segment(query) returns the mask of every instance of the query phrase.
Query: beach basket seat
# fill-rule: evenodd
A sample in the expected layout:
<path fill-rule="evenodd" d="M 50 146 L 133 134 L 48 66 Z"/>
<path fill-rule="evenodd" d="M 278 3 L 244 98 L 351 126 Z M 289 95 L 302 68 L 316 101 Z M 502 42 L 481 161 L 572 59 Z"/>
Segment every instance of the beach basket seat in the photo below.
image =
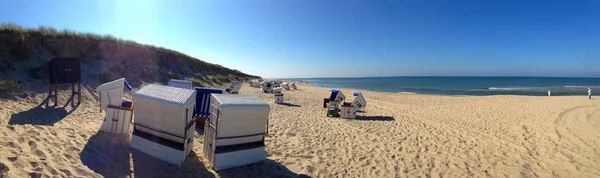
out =
<path fill-rule="evenodd" d="M 340 105 L 341 104 L 345 101 L 346 97 L 341 91 L 336 89 L 332 89 L 331 92 L 330 97 L 328 98 L 324 98 L 324 100 L 323 107 L 326 108 L 328 107 L 327 116 L 330 117 L 339 117 Z"/>
<path fill-rule="evenodd" d="M 293 83 L 289 84 L 291 89 L 293 90 L 297 90 L 297 86 L 296 86 L 295 82 L 291 82 Z"/>
<path fill-rule="evenodd" d="M 354 107 L 351 103 L 345 102 L 341 105 L 340 112 L 340 116 L 341 118 L 352 119 L 356 118 L 356 113 L 354 109 Z"/>
<path fill-rule="evenodd" d="M 281 84 L 281 87 L 286 90 L 291 90 L 290 87 L 289 83 L 285 82 Z"/>
<path fill-rule="evenodd" d="M 355 98 L 352 103 L 352 105 L 354 109 L 354 111 L 358 111 L 365 108 L 367 106 L 367 102 L 365 98 L 364 97 L 361 92 L 356 92 L 352 95 L 356 97 Z"/>
<path fill-rule="evenodd" d="M 123 100 L 123 93 L 125 88 L 131 90 L 131 87 L 123 77 L 114 81 L 108 82 L 101 85 L 96 88 L 97 93 L 98 92 L 100 100 L 100 112 L 105 111 L 105 115 L 103 123 L 101 126 L 100 131 L 121 134 L 130 134 L 130 125 L 133 121 L 133 106 L 132 102 Z"/>
<path fill-rule="evenodd" d="M 273 93 L 273 84 L 272 86 L 271 82 L 267 82 L 267 84 L 266 82 L 263 88 L 263 92 L 266 93 Z"/>
<path fill-rule="evenodd" d="M 204 125 L 205 121 L 209 119 L 211 114 L 210 109 L 210 104 L 211 94 L 222 94 L 223 90 L 211 88 L 207 88 L 197 87 L 195 88 L 196 92 L 196 98 L 194 110 L 194 116 L 198 127 L 204 127 Z"/>
<path fill-rule="evenodd" d="M 179 88 L 188 89 L 192 89 L 193 85 L 191 81 L 183 80 L 172 79 L 168 82 L 167 86 L 169 86 Z"/>
<path fill-rule="evenodd" d="M 266 155 L 264 138 L 267 130 L 268 132 L 268 120 L 270 109 L 269 105 L 256 96 L 215 94 L 211 94 L 211 119 L 205 123 L 204 136 L 204 155 L 214 170 L 222 170 L 252 164 L 260 161 L 266 159 Z"/>
<path fill-rule="evenodd" d="M 284 94 L 275 94 L 274 97 L 274 103 L 280 104 L 284 103 Z"/>
<path fill-rule="evenodd" d="M 331 92 L 331 94 L 329 98 L 329 105 L 332 105 L 336 107 L 337 109 L 339 106 L 339 104 L 343 103 L 345 101 L 346 97 L 341 91 L 336 89 L 332 89 Z"/>
<path fill-rule="evenodd" d="M 190 152 L 193 148 L 193 142 L 196 123 L 193 116 L 196 94 L 196 90 L 187 89 L 151 84 L 142 88 L 133 94 L 133 101 L 136 105 L 133 109 L 135 117 L 134 127 L 129 146 L 134 149 L 138 150 L 151 156 L 165 161 L 171 164 L 180 165 L 184 162 Z"/>
<path fill-rule="evenodd" d="M 277 88 L 273 88 L 273 92 L 272 93 L 276 95 L 281 94 L 282 94 L 283 88 L 281 87 L 275 87 Z"/>
<path fill-rule="evenodd" d="M 228 86 L 225 90 L 225 93 L 234 94 L 238 94 L 240 89 L 241 89 L 241 84 L 238 82 L 232 82 L 229 87 Z"/>

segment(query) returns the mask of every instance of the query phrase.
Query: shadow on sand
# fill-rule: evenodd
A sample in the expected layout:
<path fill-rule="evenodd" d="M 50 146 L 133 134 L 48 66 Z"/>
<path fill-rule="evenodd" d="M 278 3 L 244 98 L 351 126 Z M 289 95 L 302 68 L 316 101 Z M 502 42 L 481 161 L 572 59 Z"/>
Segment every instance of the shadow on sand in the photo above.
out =
<path fill-rule="evenodd" d="M 254 164 L 225 170 L 214 171 L 202 161 L 201 153 L 195 153 L 200 149 L 197 148 L 189 154 L 185 161 L 181 166 L 173 165 L 159 159 L 137 150 L 129 148 L 129 135 L 123 135 L 100 132 L 88 139 L 88 142 L 81 152 L 80 157 L 83 164 L 95 172 L 105 177 L 142 177 L 146 178 L 161 177 L 204 177 L 208 178 L 221 177 L 227 178 L 248 177 L 310 177 L 302 174 L 296 174 L 283 165 L 273 160 L 267 159 Z"/>
<path fill-rule="evenodd" d="M 394 121 L 395 119 L 394 117 L 386 116 L 356 116 L 355 120 L 363 120 L 380 121 Z"/>
<path fill-rule="evenodd" d="M 291 107 L 301 107 L 301 105 L 294 104 L 288 103 L 279 103 L 279 105 L 281 105 Z"/>
<path fill-rule="evenodd" d="M 74 104 L 74 95 L 71 95 L 68 101 L 61 107 L 53 107 L 49 106 L 49 98 L 47 98 L 41 103 L 37 106 L 26 111 L 21 112 L 16 114 L 12 114 L 8 124 L 24 125 L 26 124 L 39 125 L 47 125 L 51 126 L 63 119 L 77 109 L 80 103 Z M 71 108 L 68 112 L 66 108 L 67 108 L 70 104 Z"/>
<path fill-rule="evenodd" d="M 174 165 L 153 157 L 142 152 L 134 149 L 130 149 L 134 167 L 134 173 L 135 177 L 142 177 L 146 178 L 159 177 L 205 177 L 207 178 L 216 177 L 203 163 L 198 155 L 193 151 L 189 154 L 184 163 L 180 166 Z"/>
<path fill-rule="evenodd" d="M 219 176 L 225 178 L 249 177 L 255 178 L 264 177 L 311 177 L 303 174 L 297 174 L 293 172 L 283 165 L 273 160 L 267 159 L 251 165 L 235 168 L 224 170 L 218 171 Z"/>
<path fill-rule="evenodd" d="M 130 152 L 128 144 L 129 142 L 129 135 L 107 133 L 103 132 L 99 132 L 89 138 L 87 143 L 80 154 L 80 158 L 83 164 L 95 172 L 105 177 L 129 177 L 132 172 L 130 168 Z"/>

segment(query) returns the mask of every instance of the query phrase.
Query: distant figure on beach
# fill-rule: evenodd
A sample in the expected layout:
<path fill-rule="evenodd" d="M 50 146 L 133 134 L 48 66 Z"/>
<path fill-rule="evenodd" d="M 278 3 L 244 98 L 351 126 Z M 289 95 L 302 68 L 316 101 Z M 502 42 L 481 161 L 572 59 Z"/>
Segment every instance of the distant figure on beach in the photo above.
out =
<path fill-rule="evenodd" d="M 588 88 L 588 98 L 590 101 L 592 97 L 591 88 Z"/>
<path fill-rule="evenodd" d="M 551 92 L 552 91 L 548 90 L 548 96 L 551 96 Z"/>

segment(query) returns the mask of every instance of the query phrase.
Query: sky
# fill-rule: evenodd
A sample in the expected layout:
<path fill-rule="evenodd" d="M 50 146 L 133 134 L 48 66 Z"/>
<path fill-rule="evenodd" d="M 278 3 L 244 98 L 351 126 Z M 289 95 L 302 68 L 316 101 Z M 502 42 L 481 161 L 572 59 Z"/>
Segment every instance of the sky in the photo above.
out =
<path fill-rule="evenodd" d="M 451 0 L 391 0 L 387 1 L 353 0 L 173 0 L 166 1 L 150 0 L 24 0 L 8 1 L 0 0 L 0 23 L 10 22 L 27 27 L 49 26 L 62 29 L 101 34 L 172 49 L 206 61 L 251 74 L 269 78 L 314 77 L 429 76 L 547 76 L 570 77 L 600 77 L 600 1 L 594 0 L 555 1 L 551 0 Z"/>

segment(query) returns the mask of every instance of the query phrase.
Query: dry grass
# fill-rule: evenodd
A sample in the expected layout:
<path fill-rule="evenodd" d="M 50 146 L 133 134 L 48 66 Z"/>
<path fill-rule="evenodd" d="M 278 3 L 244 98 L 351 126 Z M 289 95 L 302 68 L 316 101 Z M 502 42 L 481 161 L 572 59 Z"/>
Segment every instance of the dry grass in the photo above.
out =
<path fill-rule="evenodd" d="M 37 28 L 27 28 L 11 23 L 0 24 L 0 52 L 5 52 L 13 56 L 18 60 L 26 60 L 34 56 L 41 50 L 46 50 L 56 57 L 77 57 L 87 60 L 117 58 L 123 58 L 127 59 L 136 58 L 153 58 L 158 65 L 164 68 L 171 68 L 179 70 L 180 72 L 199 73 L 203 73 L 209 75 L 231 75 L 241 78 L 258 78 L 258 76 L 249 75 L 236 70 L 229 69 L 217 64 L 208 63 L 176 51 L 156 46 L 140 44 L 132 41 L 120 39 L 110 35 L 101 35 L 90 33 L 84 33 L 67 30 L 60 30 L 50 27 L 41 26 Z M 102 48 L 104 51 L 97 51 Z M 103 54 L 110 52 L 112 54 Z M 153 55 L 146 55 L 149 53 Z"/>
<path fill-rule="evenodd" d="M 0 95 L 4 95 L 3 96 L 14 94 L 13 93 L 21 91 L 21 88 L 18 82 L 10 80 L 8 81 L 0 81 Z"/>
<path fill-rule="evenodd" d="M 83 71 L 85 76 L 89 76 L 93 82 L 99 83 L 124 77 L 136 84 L 168 81 L 168 79 L 186 79 L 191 80 L 199 86 L 223 85 L 232 81 L 242 81 L 260 77 L 251 75 L 216 64 L 206 62 L 176 51 L 150 45 L 139 44 L 132 41 L 120 39 L 113 36 L 78 32 L 67 30 L 60 30 L 50 27 L 41 26 L 37 28 L 27 28 L 11 23 L 0 25 L 0 72 L 10 72 L 19 74 L 23 73 L 32 79 L 41 80 L 46 80 L 48 60 L 55 57 L 80 58 L 83 62 L 96 68 L 101 68 L 100 63 L 117 64 L 103 69 L 107 73 L 100 73 L 88 71 Z M 0 76 L 0 79 L 14 80 L 13 78 Z"/>

